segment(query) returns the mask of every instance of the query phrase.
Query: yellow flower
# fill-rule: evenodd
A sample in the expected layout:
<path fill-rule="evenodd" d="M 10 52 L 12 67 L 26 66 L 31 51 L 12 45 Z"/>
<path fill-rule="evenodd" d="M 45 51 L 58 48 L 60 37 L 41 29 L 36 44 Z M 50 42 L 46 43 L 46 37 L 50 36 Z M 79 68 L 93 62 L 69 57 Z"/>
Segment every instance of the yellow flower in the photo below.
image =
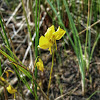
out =
<path fill-rule="evenodd" d="M 53 45 L 48 39 L 43 36 L 41 36 L 39 40 L 39 46 L 37 46 L 43 49 L 46 49 L 52 46 Z"/>
<path fill-rule="evenodd" d="M 54 25 L 52 25 L 49 29 L 48 27 L 46 34 L 45 32 L 45 36 L 48 40 L 52 39 L 53 33 L 55 32 L 54 27 Z"/>
<path fill-rule="evenodd" d="M 7 90 L 10 94 L 14 94 L 18 91 L 15 89 L 10 85 L 6 88 Z"/>
<path fill-rule="evenodd" d="M 48 27 L 46 34 L 45 32 L 45 36 L 41 36 L 39 40 L 39 44 L 38 47 L 44 49 L 49 49 L 49 50 L 51 54 L 52 45 L 53 47 L 54 43 L 57 49 L 56 40 L 60 40 L 62 38 L 66 31 L 65 31 L 59 27 L 58 28 L 56 32 L 54 29 L 54 25 L 52 25 L 49 29 Z"/>
<path fill-rule="evenodd" d="M 38 69 L 43 72 L 44 71 L 44 67 L 43 62 L 39 57 L 39 61 L 36 63 L 37 69 Z"/>

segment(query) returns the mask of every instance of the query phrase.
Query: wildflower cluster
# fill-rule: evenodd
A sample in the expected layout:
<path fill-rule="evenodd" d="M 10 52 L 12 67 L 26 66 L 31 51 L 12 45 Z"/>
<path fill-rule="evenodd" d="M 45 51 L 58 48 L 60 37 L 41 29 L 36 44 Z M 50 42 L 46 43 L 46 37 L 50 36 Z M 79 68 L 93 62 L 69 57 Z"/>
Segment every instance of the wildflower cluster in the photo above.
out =
<path fill-rule="evenodd" d="M 44 49 L 49 49 L 49 50 L 52 55 L 52 49 L 53 45 L 55 45 L 57 50 L 57 47 L 56 40 L 60 40 L 62 38 L 66 31 L 64 31 L 64 30 L 60 28 L 60 25 L 57 30 L 58 31 L 55 31 L 54 26 L 53 24 L 49 29 L 48 27 L 47 33 L 46 31 L 45 36 L 41 36 L 39 40 L 39 44 L 38 47 Z M 39 60 L 36 64 L 37 68 L 41 71 L 43 72 L 44 70 L 44 66 L 42 61 L 39 57 Z"/>

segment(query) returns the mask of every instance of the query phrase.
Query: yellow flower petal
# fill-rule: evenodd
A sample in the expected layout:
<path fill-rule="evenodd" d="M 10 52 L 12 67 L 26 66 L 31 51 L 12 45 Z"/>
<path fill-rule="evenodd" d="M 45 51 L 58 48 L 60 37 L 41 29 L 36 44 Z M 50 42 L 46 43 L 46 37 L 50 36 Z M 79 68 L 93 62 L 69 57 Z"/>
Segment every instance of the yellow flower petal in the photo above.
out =
<path fill-rule="evenodd" d="M 41 36 L 39 40 L 39 46 L 37 47 L 44 49 L 46 49 L 50 47 L 51 45 L 52 47 L 52 43 L 50 42 L 49 41 L 46 37 L 42 36 Z"/>
<path fill-rule="evenodd" d="M 54 26 L 53 24 L 49 29 L 48 27 L 46 34 L 45 32 L 45 37 L 49 39 L 53 38 L 52 37 L 52 35 L 55 31 Z"/>
<path fill-rule="evenodd" d="M 15 89 L 10 85 L 6 88 L 7 90 L 10 94 L 13 94 L 18 91 Z"/>
<path fill-rule="evenodd" d="M 43 72 L 44 70 L 44 66 L 42 61 L 39 57 L 39 62 L 36 63 L 37 69 Z"/>
<path fill-rule="evenodd" d="M 64 30 L 59 27 L 61 26 L 59 26 L 56 32 L 53 34 L 56 40 L 58 40 L 62 38 L 66 32 L 65 30 L 64 32 Z"/>

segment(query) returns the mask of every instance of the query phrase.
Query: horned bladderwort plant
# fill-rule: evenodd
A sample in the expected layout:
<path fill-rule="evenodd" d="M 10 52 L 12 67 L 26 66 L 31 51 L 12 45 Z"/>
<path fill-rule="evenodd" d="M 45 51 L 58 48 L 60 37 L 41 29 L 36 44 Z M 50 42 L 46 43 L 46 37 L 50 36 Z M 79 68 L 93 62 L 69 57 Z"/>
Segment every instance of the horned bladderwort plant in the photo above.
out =
<path fill-rule="evenodd" d="M 82 92 L 84 96 L 85 90 L 85 68 L 83 58 L 83 54 L 80 40 L 78 34 L 78 32 L 75 26 L 75 24 L 73 20 L 68 7 L 68 2 L 67 4 L 66 0 L 63 0 L 63 4 L 65 7 L 66 12 L 68 16 L 69 22 L 73 37 L 74 40 L 72 40 L 72 38 L 70 36 L 68 31 L 65 27 L 61 18 L 60 15 L 58 15 L 57 11 L 54 7 L 50 1 L 51 0 L 47 0 L 52 9 L 57 17 L 59 22 L 58 24 L 60 24 L 64 29 L 65 30 L 66 30 L 66 33 L 70 41 L 73 48 L 78 59 L 79 67 L 81 75 L 82 79 L 81 77 L 82 83 Z"/>
<path fill-rule="evenodd" d="M 47 33 L 46 31 L 45 36 L 41 36 L 39 40 L 39 44 L 38 47 L 43 49 L 47 49 L 51 52 L 49 53 L 52 54 L 52 66 L 51 67 L 49 80 L 48 87 L 47 95 L 49 98 L 49 91 L 51 82 L 51 78 L 53 70 L 54 58 L 54 54 L 55 46 L 57 51 L 57 47 L 56 40 L 60 40 L 64 35 L 66 31 L 65 31 L 59 27 L 58 27 L 57 31 L 55 31 L 54 26 L 53 24 L 49 29 L 48 27 Z"/>

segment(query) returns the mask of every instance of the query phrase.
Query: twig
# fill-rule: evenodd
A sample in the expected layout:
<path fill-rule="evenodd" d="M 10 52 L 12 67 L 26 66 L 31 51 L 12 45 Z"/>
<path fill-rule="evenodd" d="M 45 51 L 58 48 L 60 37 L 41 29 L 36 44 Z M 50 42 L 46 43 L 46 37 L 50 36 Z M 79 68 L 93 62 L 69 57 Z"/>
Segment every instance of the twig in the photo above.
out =
<path fill-rule="evenodd" d="M 89 26 L 85 29 L 78 34 L 80 35 L 87 30 L 88 30 L 95 25 L 99 23 L 100 23 L 100 20 L 97 21 L 90 26 Z"/>
<path fill-rule="evenodd" d="M 21 7 L 22 4 L 21 1 L 15 10 L 12 15 L 8 20 L 6 24 L 6 26 L 7 26 L 14 16 L 20 7 Z"/>

